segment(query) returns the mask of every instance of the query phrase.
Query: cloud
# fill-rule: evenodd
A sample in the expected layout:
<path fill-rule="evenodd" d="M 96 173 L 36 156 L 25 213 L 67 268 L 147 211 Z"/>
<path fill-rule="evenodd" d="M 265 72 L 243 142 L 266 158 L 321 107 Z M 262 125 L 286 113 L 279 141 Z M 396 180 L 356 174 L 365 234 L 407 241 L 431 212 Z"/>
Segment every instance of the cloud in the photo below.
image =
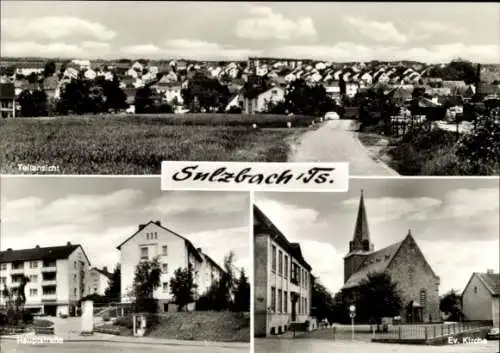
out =
<path fill-rule="evenodd" d="M 133 189 L 126 189 L 105 195 L 68 195 L 45 205 L 41 199 L 32 197 L 10 201 L 2 205 L 2 210 L 4 221 L 10 224 L 17 223 L 23 224 L 26 223 L 26 215 L 30 215 L 30 217 L 36 224 L 61 224 L 65 222 L 78 223 L 82 223 L 93 222 L 104 217 L 105 212 L 121 207 L 133 206 L 141 195 L 141 192 Z"/>
<path fill-rule="evenodd" d="M 369 46 L 348 42 L 340 42 L 334 45 L 290 45 L 280 46 L 266 52 L 266 55 L 272 56 L 297 58 L 304 57 L 320 60 L 329 60 L 338 62 L 347 61 L 394 60 L 392 61 L 407 60 L 412 60 L 431 63 L 441 63 L 448 62 L 459 57 L 476 62 L 489 63 L 497 63 L 500 59 L 500 45 L 467 45 L 460 43 L 452 43 L 432 46 L 428 48 L 418 47 L 408 48 L 395 46 Z"/>
<path fill-rule="evenodd" d="M 256 40 L 274 39 L 287 40 L 294 38 L 315 38 L 317 34 L 313 20 L 309 17 L 305 17 L 295 20 L 284 17 L 282 14 L 276 13 L 269 7 L 254 7 L 249 11 L 253 17 L 239 20 L 236 26 L 236 35 L 241 38 Z"/>
<path fill-rule="evenodd" d="M 450 23 L 427 21 L 419 21 L 414 25 L 412 26 L 412 30 L 410 35 L 411 39 L 422 40 L 428 39 L 434 36 L 443 34 L 456 36 L 465 34 L 466 32 L 464 28 L 454 25 Z"/>
<path fill-rule="evenodd" d="M 37 39 L 49 40 L 53 41 L 65 38 L 81 38 L 92 39 L 100 41 L 107 41 L 116 37 L 116 32 L 97 22 L 90 21 L 76 17 L 68 17 L 48 16 L 50 17 L 30 18 L 8 18 L 2 19 L 2 28 L 3 36 L 16 39 L 24 39 L 29 38 L 30 40 Z"/>
<path fill-rule="evenodd" d="M 92 41 L 85 41 L 79 44 L 69 44 L 61 42 L 41 43 L 30 41 L 1 41 L 1 50 L 3 55 L 8 56 L 13 56 L 17 57 L 28 56 L 55 57 L 67 58 L 82 57 L 86 57 L 91 58 L 106 55 L 110 49 L 110 45 L 107 43 Z"/>
<path fill-rule="evenodd" d="M 121 53 L 137 57 L 151 56 L 152 57 L 166 57 L 174 59 L 187 58 L 206 60 L 213 60 L 222 59 L 233 60 L 231 59 L 239 60 L 254 55 L 259 55 L 260 51 L 251 49 L 223 46 L 217 43 L 193 39 L 169 39 L 161 46 L 154 44 L 142 44 L 127 46 L 120 49 Z"/>
<path fill-rule="evenodd" d="M 445 293 L 452 289 L 463 290 L 473 272 L 485 272 L 489 269 L 499 272 L 498 261 L 499 255 L 499 247 L 498 240 L 480 241 L 473 240 L 468 242 L 466 246 L 461 242 L 439 240 L 417 240 L 418 244 L 432 268 L 441 279 L 440 292 Z"/>
<path fill-rule="evenodd" d="M 354 29 L 366 37 L 377 42 L 389 42 L 401 44 L 407 42 L 407 37 L 402 33 L 398 30 L 392 22 L 380 22 L 366 19 L 359 17 L 348 16 L 344 16 L 342 20 L 347 27 Z"/>

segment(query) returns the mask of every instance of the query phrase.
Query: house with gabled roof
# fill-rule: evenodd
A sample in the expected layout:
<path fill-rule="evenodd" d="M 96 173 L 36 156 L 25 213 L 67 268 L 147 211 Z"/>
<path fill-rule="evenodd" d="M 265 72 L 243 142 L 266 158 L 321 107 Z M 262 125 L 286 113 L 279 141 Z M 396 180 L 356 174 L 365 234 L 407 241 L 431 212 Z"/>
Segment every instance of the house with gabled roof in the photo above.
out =
<path fill-rule="evenodd" d="M 415 240 L 410 231 L 402 241 L 390 245 L 377 251 L 370 239 L 370 232 L 364 198 L 362 190 L 360 198 L 353 238 L 350 242 L 348 254 L 344 258 L 344 284 L 342 290 L 344 300 L 352 304 L 356 304 L 356 289 L 367 280 L 370 274 L 386 273 L 397 286 L 403 305 L 400 316 L 403 323 L 435 322 L 441 320 L 439 305 L 439 286 L 440 280 L 426 259 Z"/>
<path fill-rule="evenodd" d="M 52 316 L 67 315 L 76 315 L 80 300 L 88 294 L 87 287 L 90 262 L 81 245 L 68 243 L 63 246 L 41 247 L 37 245 L 33 248 L 16 250 L 10 249 L 0 252 L 0 285 L 2 289 L 7 288 L 16 295 L 23 278 L 27 277 L 29 280 L 25 288 L 26 301 L 25 308 L 30 311 Z M 8 299 L 0 294 L 0 307 L 5 306 Z"/>
<path fill-rule="evenodd" d="M 261 210 L 255 204 L 253 208 L 254 218 L 253 232 L 254 238 L 254 333 L 256 337 L 284 333 L 295 325 L 311 322 L 311 296 L 314 279 L 311 273 L 312 268 L 305 259 L 301 250 L 300 244 L 289 241 L 285 236 Z"/>
<path fill-rule="evenodd" d="M 194 273 L 194 280 L 197 285 L 197 297 L 205 293 L 213 283 L 222 277 L 224 270 L 213 260 L 199 248 L 195 247 L 189 239 L 167 228 L 158 221 L 150 221 L 145 224 L 140 224 L 135 232 L 116 247 L 120 252 L 121 278 L 121 301 L 125 303 L 133 302 L 132 288 L 136 266 L 141 262 L 158 258 L 161 270 L 161 285 L 154 293 L 154 297 L 157 301 L 159 312 L 176 311 L 177 307 L 173 302 L 173 298 L 170 291 L 170 281 L 176 269 L 180 268 L 184 269 L 191 266 Z M 194 310 L 194 302 L 187 308 Z"/>
<path fill-rule="evenodd" d="M 474 272 L 470 278 L 462 293 L 462 310 L 465 320 L 472 321 L 487 321 L 492 323 L 494 327 L 499 328 L 500 314 L 500 274 L 496 273 L 492 270 L 488 270 L 484 273 Z"/>

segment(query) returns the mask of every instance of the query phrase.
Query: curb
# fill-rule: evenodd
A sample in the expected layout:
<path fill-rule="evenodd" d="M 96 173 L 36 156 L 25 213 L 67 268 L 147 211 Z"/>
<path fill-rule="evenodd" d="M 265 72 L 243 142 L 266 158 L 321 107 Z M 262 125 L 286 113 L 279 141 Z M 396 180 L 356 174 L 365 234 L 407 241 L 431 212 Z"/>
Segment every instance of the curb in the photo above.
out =
<path fill-rule="evenodd" d="M 81 343 L 88 342 L 119 343 L 134 344 L 140 345 L 171 346 L 180 346 L 203 347 L 234 348 L 233 349 L 250 349 L 250 343 L 229 343 L 223 342 L 201 341 L 166 341 L 160 340 L 156 342 L 152 340 L 145 341 L 130 339 L 132 340 L 125 340 L 105 338 L 100 339 L 98 338 L 72 338 L 66 339 L 62 336 L 63 342 Z M 0 336 L 0 340 L 8 340 L 17 341 L 17 336 Z"/>

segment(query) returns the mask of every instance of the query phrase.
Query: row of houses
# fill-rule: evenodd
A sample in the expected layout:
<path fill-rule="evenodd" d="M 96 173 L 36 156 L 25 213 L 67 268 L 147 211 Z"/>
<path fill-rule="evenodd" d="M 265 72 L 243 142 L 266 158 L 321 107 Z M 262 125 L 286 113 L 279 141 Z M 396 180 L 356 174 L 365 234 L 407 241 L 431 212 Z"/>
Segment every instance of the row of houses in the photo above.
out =
<path fill-rule="evenodd" d="M 312 293 L 315 278 L 312 273 L 312 268 L 302 254 L 300 244 L 289 241 L 258 206 L 254 205 L 254 328 L 256 336 L 265 336 L 284 333 L 295 325 L 309 324 L 308 329 L 314 329 L 314 319 L 311 314 L 313 308 Z M 399 317 L 402 323 L 423 323 L 442 322 L 444 318 L 440 310 L 440 297 L 439 292 L 440 278 L 431 267 L 410 231 L 401 241 L 377 250 L 371 240 L 363 192 L 361 192 L 352 240 L 348 243 L 348 251 L 344 259 L 344 283 L 342 287 L 342 302 L 350 304 L 356 304 L 359 286 L 373 273 L 387 273 L 397 285 L 403 304 Z M 466 321 L 480 321 L 491 322 L 494 327 L 499 327 L 500 275 L 488 269 L 485 273 L 473 273 L 461 294 L 462 310 Z"/>
<path fill-rule="evenodd" d="M 10 249 L 0 252 L 0 307 L 5 306 L 7 298 L 2 293 L 5 287 L 15 293 L 25 276 L 30 279 L 25 288 L 26 299 L 25 308 L 31 311 L 48 315 L 74 315 L 82 298 L 92 294 L 104 295 L 109 283 L 111 274 L 106 267 L 102 268 L 92 267 L 91 261 L 85 252 L 82 245 L 68 243 L 64 246 L 42 247 L 16 250 Z M 185 268 L 192 265 L 199 294 L 203 294 L 214 282 L 221 278 L 224 271 L 215 261 L 200 248 L 196 248 L 191 241 L 167 228 L 158 221 L 151 221 L 145 224 L 139 225 L 137 230 L 116 247 L 120 252 L 121 282 L 121 303 L 130 303 L 134 300 L 131 294 L 136 266 L 142 261 L 158 258 L 162 270 L 160 287 L 153 294 L 158 301 L 160 312 L 176 310 L 169 286 L 170 279 L 177 268 Z"/>

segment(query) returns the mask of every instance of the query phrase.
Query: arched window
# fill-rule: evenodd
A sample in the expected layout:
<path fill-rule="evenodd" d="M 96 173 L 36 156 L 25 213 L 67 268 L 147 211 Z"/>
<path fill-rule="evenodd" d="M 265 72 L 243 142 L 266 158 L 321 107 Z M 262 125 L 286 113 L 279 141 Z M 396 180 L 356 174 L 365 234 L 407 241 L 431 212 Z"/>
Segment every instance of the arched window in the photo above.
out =
<path fill-rule="evenodd" d="M 421 306 L 425 306 L 426 305 L 427 295 L 426 291 L 425 289 L 421 289 L 420 294 L 420 304 Z"/>

